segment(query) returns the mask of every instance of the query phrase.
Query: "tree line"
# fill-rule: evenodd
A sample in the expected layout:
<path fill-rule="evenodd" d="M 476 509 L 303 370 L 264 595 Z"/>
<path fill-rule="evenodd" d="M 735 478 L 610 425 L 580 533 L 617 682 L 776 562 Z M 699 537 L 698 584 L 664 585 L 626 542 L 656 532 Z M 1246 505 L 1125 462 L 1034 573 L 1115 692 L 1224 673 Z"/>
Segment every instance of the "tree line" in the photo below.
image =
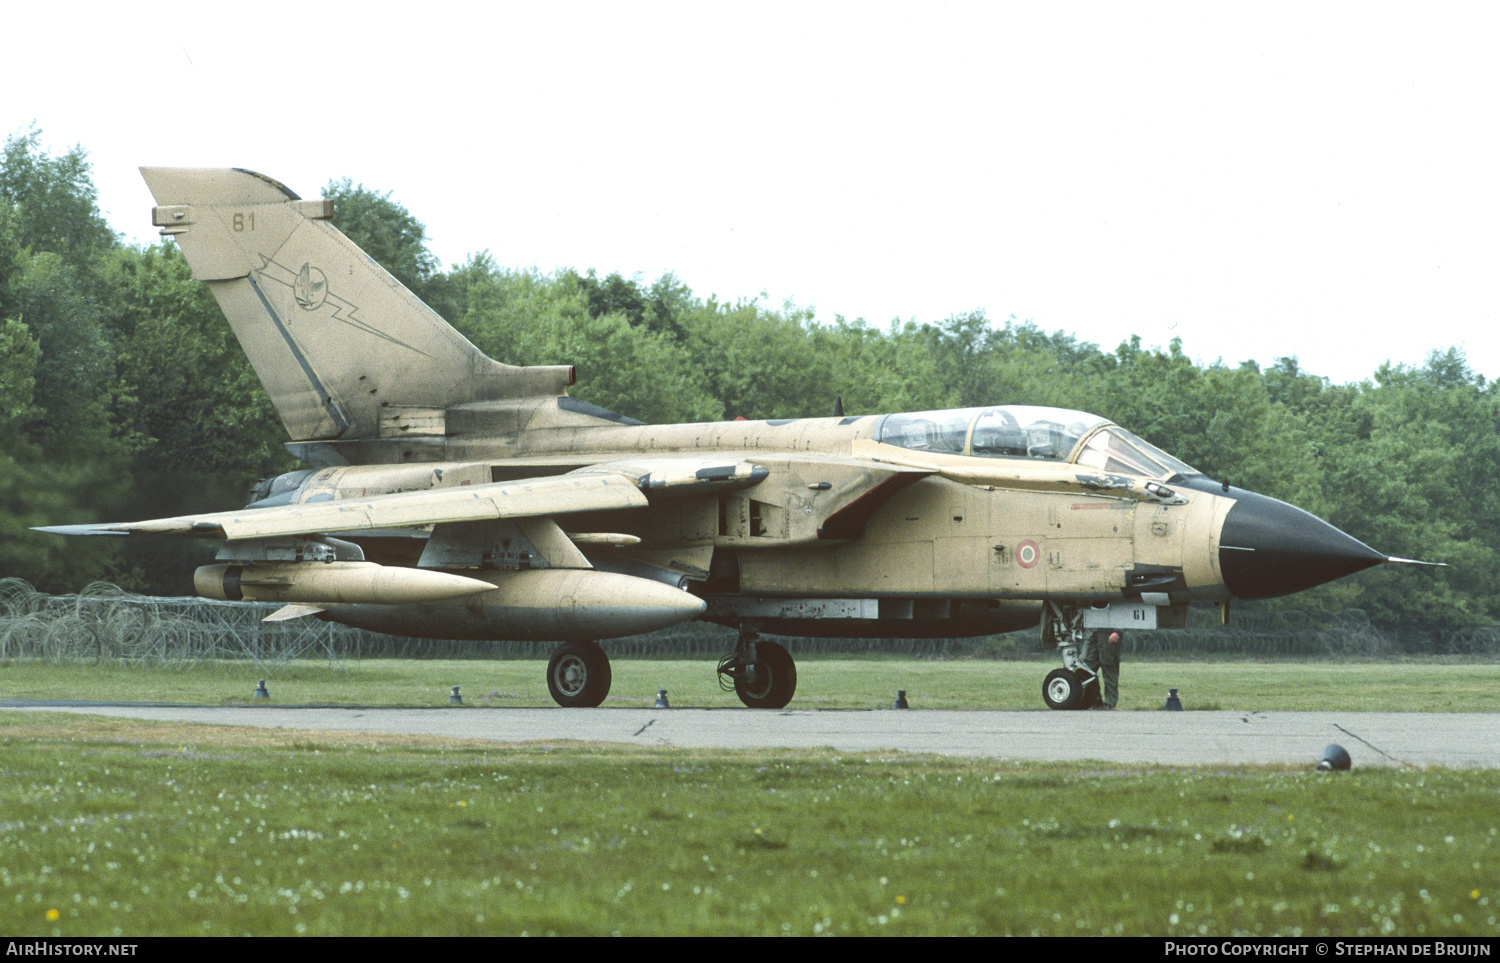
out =
<path fill-rule="evenodd" d="M 1449 563 L 1443 570 L 1382 567 L 1292 599 L 1259 604 L 1260 611 L 1360 612 L 1378 624 L 1459 627 L 1500 622 L 1500 395 L 1457 348 L 1433 353 L 1422 366 L 1384 365 L 1359 383 L 1335 384 L 1284 356 L 1269 367 L 1192 361 L 1180 341 L 1151 348 L 1132 336 L 1110 350 L 1018 319 L 992 320 L 981 311 L 877 326 L 860 319 L 818 323 L 806 307 L 699 297 L 670 273 L 652 281 L 571 269 L 551 273 L 504 267 L 483 252 L 445 270 L 428 248 L 423 223 L 391 196 L 344 179 L 326 185 L 340 229 L 491 357 L 515 364 L 575 364 L 579 399 L 652 423 L 832 415 L 838 398 L 849 415 L 1020 402 L 1083 409 L 1118 422 L 1212 477 L 1297 504 L 1388 554 Z M 150 594 L 189 594 L 191 572 L 211 550 L 149 540 L 67 539 L 29 531 L 32 526 L 161 516 L 237 506 L 255 479 L 299 467 L 284 450 L 281 425 L 211 296 L 169 240 L 147 246 L 123 243 L 99 212 L 86 151 L 47 152 L 35 127 L 7 138 L 0 162 L 0 577 L 20 576 L 44 591 L 69 592 L 100 579 Z"/>

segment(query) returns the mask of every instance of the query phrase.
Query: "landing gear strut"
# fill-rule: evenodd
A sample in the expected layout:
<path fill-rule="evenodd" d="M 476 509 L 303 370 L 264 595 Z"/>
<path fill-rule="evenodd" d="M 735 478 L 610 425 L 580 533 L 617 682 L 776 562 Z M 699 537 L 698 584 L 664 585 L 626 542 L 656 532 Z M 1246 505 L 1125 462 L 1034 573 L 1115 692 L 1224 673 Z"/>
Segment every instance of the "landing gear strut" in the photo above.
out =
<path fill-rule="evenodd" d="M 613 679 L 608 657 L 596 642 L 569 642 L 561 645 L 554 651 L 547 668 L 547 683 L 552 698 L 562 707 L 598 707 L 608 694 Z"/>
<path fill-rule="evenodd" d="M 1099 699 L 1099 684 L 1097 674 L 1082 661 L 1082 649 L 1087 639 L 1087 632 L 1083 626 L 1083 609 L 1078 605 L 1060 605 L 1048 601 L 1042 625 L 1044 643 L 1050 640 L 1059 648 L 1064 667 L 1050 672 L 1042 684 L 1043 698 L 1048 707 L 1055 710 L 1078 709 L 1090 709 Z"/>
<path fill-rule="evenodd" d="M 746 625 L 741 628 L 736 650 L 719 663 L 720 686 L 726 690 L 732 688 L 746 707 L 778 709 L 785 707 L 794 695 L 797 681 L 795 663 L 789 652 L 780 644 L 759 639 L 759 634 L 753 627 Z"/>

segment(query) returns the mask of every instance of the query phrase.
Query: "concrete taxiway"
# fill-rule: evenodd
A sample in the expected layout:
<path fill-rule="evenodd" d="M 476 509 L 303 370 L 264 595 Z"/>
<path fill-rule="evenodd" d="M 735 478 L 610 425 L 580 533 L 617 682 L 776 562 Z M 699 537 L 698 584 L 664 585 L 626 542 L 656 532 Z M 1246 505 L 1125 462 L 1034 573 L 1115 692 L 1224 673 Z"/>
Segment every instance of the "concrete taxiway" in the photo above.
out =
<path fill-rule="evenodd" d="M 140 719 L 299 730 L 415 735 L 506 743 L 577 741 L 651 747 L 714 748 L 828 748 L 852 752 L 899 752 L 1030 760 L 1079 760 L 1176 765 L 1315 764 L 1329 742 L 1349 751 L 1355 766 L 1500 768 L 1500 714 L 1340 712 L 1101 712 L 889 710 L 599 709 L 590 710 L 457 707 L 426 709 L 274 706 L 208 707 L 19 701 L 0 703 L 0 710 L 61 711 Z"/>

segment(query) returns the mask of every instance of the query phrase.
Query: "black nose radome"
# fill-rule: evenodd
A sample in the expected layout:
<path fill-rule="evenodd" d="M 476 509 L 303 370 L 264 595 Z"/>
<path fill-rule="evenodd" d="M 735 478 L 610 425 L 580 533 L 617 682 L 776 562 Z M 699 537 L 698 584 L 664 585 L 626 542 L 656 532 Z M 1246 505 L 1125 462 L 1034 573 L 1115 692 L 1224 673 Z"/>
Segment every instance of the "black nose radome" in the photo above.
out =
<path fill-rule="evenodd" d="M 1226 515 L 1220 538 L 1219 559 L 1225 588 L 1236 598 L 1261 599 L 1296 593 L 1385 562 L 1387 557 L 1308 512 L 1267 496 L 1236 489 L 1231 491 L 1237 502 Z"/>

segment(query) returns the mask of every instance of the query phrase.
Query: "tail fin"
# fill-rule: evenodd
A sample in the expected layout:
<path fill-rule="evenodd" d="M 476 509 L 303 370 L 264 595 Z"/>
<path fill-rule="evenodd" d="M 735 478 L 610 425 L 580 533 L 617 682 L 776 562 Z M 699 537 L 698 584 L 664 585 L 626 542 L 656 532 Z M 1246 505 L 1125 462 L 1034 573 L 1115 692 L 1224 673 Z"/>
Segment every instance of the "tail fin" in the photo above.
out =
<path fill-rule="evenodd" d="M 294 441 L 373 439 L 454 406 L 474 402 L 562 395 L 574 379 L 571 366 L 517 367 L 492 361 L 331 225 L 332 203 L 324 200 L 305 201 L 271 178 L 241 169 L 141 168 L 157 204 L 152 222 L 177 240 L 196 278 L 208 283 Z"/>

